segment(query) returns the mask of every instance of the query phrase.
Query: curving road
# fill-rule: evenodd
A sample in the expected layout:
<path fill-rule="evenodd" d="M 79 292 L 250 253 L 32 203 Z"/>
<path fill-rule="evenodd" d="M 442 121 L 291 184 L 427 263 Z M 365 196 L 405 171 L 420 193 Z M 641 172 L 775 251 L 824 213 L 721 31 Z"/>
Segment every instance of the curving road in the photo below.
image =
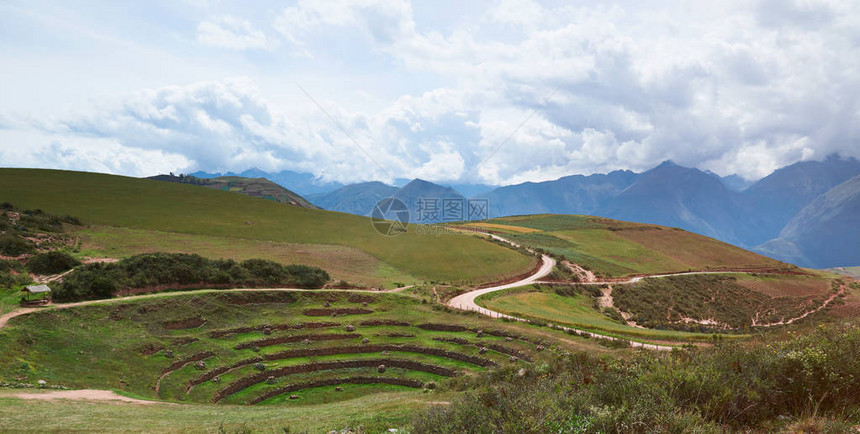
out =
<path fill-rule="evenodd" d="M 556 263 L 554 259 L 546 255 L 542 255 L 542 265 L 535 273 L 519 281 L 502 285 L 474 290 L 459 295 L 449 300 L 448 306 L 460 310 L 473 311 L 494 318 L 503 318 L 523 322 L 528 322 L 528 320 L 488 309 L 478 305 L 474 300 L 481 295 L 497 291 L 519 287 L 540 282 L 540 279 L 551 273 Z M 580 335 L 584 334 L 594 338 L 616 341 L 627 341 L 633 348 L 644 348 L 665 351 L 670 351 L 676 347 L 632 341 L 617 338 L 571 327 L 556 325 L 551 326 L 560 330 L 576 332 Z M 516 246 L 515 244 L 496 236 L 492 237 L 504 241 Z M 636 279 L 641 280 L 641 277 Z"/>

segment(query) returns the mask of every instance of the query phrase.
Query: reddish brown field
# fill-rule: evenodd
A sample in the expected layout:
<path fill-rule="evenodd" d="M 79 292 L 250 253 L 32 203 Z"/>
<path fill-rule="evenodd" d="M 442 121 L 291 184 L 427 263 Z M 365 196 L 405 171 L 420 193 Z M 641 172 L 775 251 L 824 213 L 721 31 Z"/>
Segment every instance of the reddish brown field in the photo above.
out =
<path fill-rule="evenodd" d="M 829 280 L 800 276 L 796 277 L 792 276 L 788 276 L 775 279 L 764 279 L 760 280 L 750 279 L 741 279 L 737 281 L 738 284 L 754 291 L 762 293 L 769 296 L 776 297 L 784 296 L 793 297 L 801 297 L 822 295 L 828 293 L 831 288 L 831 284 Z"/>
<path fill-rule="evenodd" d="M 695 270 L 714 269 L 720 268 L 727 269 L 753 269 L 786 268 L 787 264 L 716 240 L 711 238 L 685 231 L 672 229 L 656 229 L 652 227 L 645 227 L 641 229 L 627 229 L 613 232 L 618 236 L 657 251 Z"/>

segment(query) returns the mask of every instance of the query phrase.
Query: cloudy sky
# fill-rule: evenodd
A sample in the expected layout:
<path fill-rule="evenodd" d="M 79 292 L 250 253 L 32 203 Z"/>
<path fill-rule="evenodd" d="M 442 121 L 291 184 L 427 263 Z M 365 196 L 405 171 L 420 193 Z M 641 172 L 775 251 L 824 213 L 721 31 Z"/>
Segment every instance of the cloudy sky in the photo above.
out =
<path fill-rule="evenodd" d="M 817 0 L 711 1 L 481 1 L 321 0 L 233 2 L 209 0 L 122 2 L 4 0 L 0 2 L 0 166 L 60 168 L 142 176 L 166 172 L 265 170 L 296 170 L 343 182 L 419 177 L 436 181 L 506 184 L 622 169 L 645 170 L 668 158 L 680 164 L 756 180 L 782 165 L 835 153 L 860 157 L 860 7 L 857 2 Z"/>

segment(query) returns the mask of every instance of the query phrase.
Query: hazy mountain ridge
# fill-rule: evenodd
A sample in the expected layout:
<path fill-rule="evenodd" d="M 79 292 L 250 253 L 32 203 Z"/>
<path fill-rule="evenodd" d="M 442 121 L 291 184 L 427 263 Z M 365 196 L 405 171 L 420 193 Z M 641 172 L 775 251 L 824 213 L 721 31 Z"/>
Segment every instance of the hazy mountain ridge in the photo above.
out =
<path fill-rule="evenodd" d="M 860 174 L 823 193 L 807 205 L 790 220 L 782 230 L 779 237 L 764 244 L 759 250 L 777 257 L 794 258 L 799 262 L 806 263 L 819 268 L 856 265 L 860 263 Z"/>
<path fill-rule="evenodd" d="M 361 215 L 369 215 L 374 205 L 381 200 L 394 194 L 399 188 L 375 181 L 348 185 L 331 192 L 313 195 L 309 195 L 308 198 L 312 203 L 324 209 L 329 210 Z"/>
<path fill-rule="evenodd" d="M 844 228 L 840 231 L 846 243 L 831 244 L 826 255 L 816 245 L 816 239 L 828 239 L 830 229 L 815 222 L 827 220 L 826 216 L 817 214 L 814 208 L 826 205 L 837 211 L 849 206 L 854 197 L 847 193 L 855 183 L 848 184 L 826 198 L 827 193 L 860 174 L 860 160 L 831 156 L 822 161 L 803 161 L 782 168 L 754 183 L 737 176 L 721 177 L 711 172 L 680 166 L 669 161 L 642 173 L 621 170 L 603 174 L 566 176 L 552 181 L 524 183 L 500 187 L 476 196 L 488 200 L 490 217 L 543 213 L 586 214 L 633 221 L 679 227 L 802 265 L 819 267 L 852 264 L 836 258 L 853 258 L 851 243 L 860 244 L 860 235 Z M 346 185 L 332 191 L 307 196 L 312 203 L 325 209 L 368 216 L 376 202 L 386 197 L 397 197 L 409 206 L 412 222 L 432 223 L 447 220 L 419 214 L 418 198 L 440 199 L 461 199 L 466 197 L 454 188 L 416 179 L 400 187 L 374 182 Z M 846 213 L 847 224 L 860 225 L 860 219 Z M 315 182 L 313 175 L 305 174 L 301 182 Z M 483 185 L 470 187 L 470 192 L 479 191 Z"/>

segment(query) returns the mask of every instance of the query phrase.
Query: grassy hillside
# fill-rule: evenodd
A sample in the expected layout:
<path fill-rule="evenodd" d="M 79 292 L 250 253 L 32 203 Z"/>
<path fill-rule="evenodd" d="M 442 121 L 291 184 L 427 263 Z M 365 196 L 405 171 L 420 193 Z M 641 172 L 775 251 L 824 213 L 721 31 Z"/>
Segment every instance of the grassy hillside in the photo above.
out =
<path fill-rule="evenodd" d="M 505 233 L 508 238 L 523 245 L 544 250 L 590 269 L 596 273 L 608 277 L 616 277 L 637 274 L 654 274 L 697 270 L 786 268 L 790 265 L 762 256 L 714 239 L 675 228 L 627 222 L 597 217 L 568 215 L 534 215 L 507 217 L 490 220 L 485 226 L 490 230 Z"/>
<path fill-rule="evenodd" d="M 188 185 L 100 174 L 49 170 L 21 169 L 0 169 L 0 201 L 8 201 L 22 208 L 40 208 L 55 214 L 69 214 L 81 218 L 85 223 L 197 235 L 293 243 L 340 245 L 359 249 L 405 273 L 420 279 L 469 282 L 493 280 L 503 276 L 519 274 L 529 270 L 535 260 L 500 246 L 472 237 L 450 234 L 423 236 L 411 231 L 394 238 L 377 234 L 368 218 L 305 208 L 288 207 L 269 201 Z"/>
<path fill-rule="evenodd" d="M 237 176 L 227 176 L 212 178 L 198 178 L 188 175 L 157 175 L 148 179 L 201 186 L 215 189 L 243 194 L 252 197 L 262 198 L 284 204 L 310 208 L 318 208 L 307 200 L 298 194 L 275 183 L 265 178 L 249 178 Z"/>

